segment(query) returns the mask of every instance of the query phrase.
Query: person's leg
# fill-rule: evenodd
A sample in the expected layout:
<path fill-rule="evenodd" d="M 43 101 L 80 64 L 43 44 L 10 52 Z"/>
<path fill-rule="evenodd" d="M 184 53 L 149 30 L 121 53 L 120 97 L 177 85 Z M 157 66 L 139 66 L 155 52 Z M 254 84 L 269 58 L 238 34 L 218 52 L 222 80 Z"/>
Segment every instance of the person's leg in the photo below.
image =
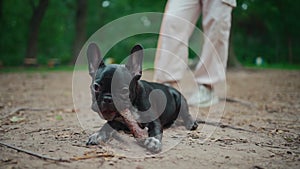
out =
<path fill-rule="evenodd" d="M 169 0 L 167 3 L 161 27 L 159 39 L 156 54 L 155 60 L 155 64 L 154 81 L 162 82 L 166 82 L 177 81 L 181 79 L 185 69 L 186 71 L 188 56 L 188 41 L 193 31 L 200 12 L 200 4 L 199 0 Z"/>
<path fill-rule="evenodd" d="M 204 35 L 204 42 L 201 55 L 200 60 L 194 72 L 195 78 L 199 86 L 199 93 L 194 93 L 188 100 L 189 105 L 196 105 L 200 107 L 206 107 L 218 103 L 218 98 L 215 94 L 213 90 L 213 85 L 225 80 L 226 66 L 228 55 L 229 36 L 231 24 L 231 15 L 232 7 L 225 3 L 219 0 L 201 0 L 202 4 L 202 23 Z"/>
<path fill-rule="evenodd" d="M 219 0 L 202 0 L 202 16 L 203 18 L 202 23 L 204 35 L 206 36 L 204 42 L 200 59 L 195 71 L 195 75 L 197 83 L 200 84 L 212 85 L 218 82 L 225 80 L 225 74 L 228 55 L 229 37 L 231 25 L 231 12 L 233 7 Z"/>

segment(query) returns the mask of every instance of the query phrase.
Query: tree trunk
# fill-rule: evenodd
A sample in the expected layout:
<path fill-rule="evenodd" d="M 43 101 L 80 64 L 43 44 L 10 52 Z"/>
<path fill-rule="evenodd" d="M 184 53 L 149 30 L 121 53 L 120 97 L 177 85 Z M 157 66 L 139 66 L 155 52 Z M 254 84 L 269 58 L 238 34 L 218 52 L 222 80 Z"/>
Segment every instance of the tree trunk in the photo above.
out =
<path fill-rule="evenodd" d="M 3 0 L 0 0 L 0 20 L 2 20 L 3 14 Z"/>
<path fill-rule="evenodd" d="M 77 0 L 77 9 L 76 13 L 75 38 L 73 43 L 73 47 L 72 51 L 73 57 L 72 63 L 74 64 L 76 61 L 77 57 L 79 54 L 80 50 L 82 47 L 86 40 L 86 28 L 87 10 L 87 1 L 85 0 Z"/>
<path fill-rule="evenodd" d="M 227 66 L 229 68 L 241 68 L 242 66 L 240 62 L 238 60 L 234 51 L 234 47 L 232 37 L 230 38 L 229 51 Z"/>
<path fill-rule="evenodd" d="M 39 0 L 38 6 L 36 8 L 33 3 L 32 1 L 33 13 L 30 21 L 29 30 L 29 34 L 26 53 L 24 63 L 26 65 L 36 65 L 37 63 L 36 58 L 37 54 L 38 42 L 39 29 L 44 15 L 46 11 L 48 4 L 49 1 L 47 0 Z"/>
<path fill-rule="evenodd" d="M 293 62 L 293 56 L 292 43 L 292 39 L 289 35 L 288 40 L 288 49 L 289 63 L 292 64 Z"/>
<path fill-rule="evenodd" d="M 234 21 L 233 15 L 232 17 L 231 30 L 229 40 L 229 51 L 228 56 L 227 67 L 230 68 L 241 68 L 242 66 L 240 62 L 238 60 L 234 51 L 234 48 L 233 37 L 232 33 L 236 31 L 233 30 L 234 28 L 233 24 L 234 25 L 233 21 Z"/>

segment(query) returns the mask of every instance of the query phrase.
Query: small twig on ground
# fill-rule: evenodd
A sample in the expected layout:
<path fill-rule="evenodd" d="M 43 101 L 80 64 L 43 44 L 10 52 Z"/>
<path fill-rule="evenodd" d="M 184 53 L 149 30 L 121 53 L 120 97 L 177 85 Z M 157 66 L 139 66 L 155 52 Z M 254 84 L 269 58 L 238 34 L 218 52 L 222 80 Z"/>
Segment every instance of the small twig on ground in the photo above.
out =
<path fill-rule="evenodd" d="M 88 155 L 77 157 L 73 157 L 69 159 L 73 161 L 84 160 L 93 158 L 106 157 L 115 157 L 115 155 L 111 154 L 96 154 L 94 155 Z"/>
<path fill-rule="evenodd" d="M 277 149 L 285 149 L 285 150 L 289 148 L 278 146 L 269 145 L 265 144 L 255 143 L 256 146 L 265 147 Z"/>
<path fill-rule="evenodd" d="M 224 124 L 220 122 L 212 122 L 201 120 L 197 120 L 198 123 L 205 124 L 213 126 L 216 126 L 222 128 L 229 128 L 235 130 L 244 131 L 248 132 L 255 133 L 255 131 L 253 131 L 237 127 L 228 125 L 226 124 Z"/>
<path fill-rule="evenodd" d="M 288 147 L 279 146 L 271 145 L 263 144 L 259 143 L 255 143 L 256 146 L 267 148 L 280 150 L 285 151 L 292 152 L 290 153 L 300 154 L 300 151 L 294 150 Z M 276 153 L 272 151 L 271 151 L 271 152 Z M 271 150 L 267 150 L 269 151 Z"/>
<path fill-rule="evenodd" d="M 64 110 L 60 108 L 56 109 L 46 108 L 36 108 L 22 107 L 18 107 L 16 108 L 15 108 L 12 110 L 6 115 L 5 115 L 2 117 L 0 119 L 4 119 L 14 115 L 15 114 L 21 111 L 53 111 Z"/>
<path fill-rule="evenodd" d="M 48 160 L 60 162 L 70 162 L 70 160 L 59 158 L 55 158 L 42 155 L 31 151 L 27 150 L 17 147 L 10 145 L 0 141 L 0 145 L 16 150 L 20 152 L 22 152 L 36 157 L 46 160 Z"/>
<path fill-rule="evenodd" d="M 72 146 L 80 147 L 87 148 L 88 148 L 88 146 L 84 144 L 72 144 Z"/>

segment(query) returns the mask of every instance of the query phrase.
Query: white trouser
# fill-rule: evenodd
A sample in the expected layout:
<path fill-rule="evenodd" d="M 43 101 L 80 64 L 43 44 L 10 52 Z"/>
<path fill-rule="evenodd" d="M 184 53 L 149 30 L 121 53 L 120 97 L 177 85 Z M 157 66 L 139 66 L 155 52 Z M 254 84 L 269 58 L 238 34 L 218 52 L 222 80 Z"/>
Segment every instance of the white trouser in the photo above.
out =
<path fill-rule="evenodd" d="M 231 23 L 231 11 L 236 5 L 236 0 L 168 0 L 165 11 L 161 27 L 159 39 L 156 54 L 154 80 L 160 82 L 179 80 L 182 78 L 187 67 L 188 55 L 188 45 L 189 39 L 193 32 L 197 21 L 201 13 L 202 15 L 202 25 L 205 38 L 202 48 L 202 51 L 199 63 L 198 63 L 194 72 L 195 79 L 198 84 L 213 84 L 225 79 L 225 72 L 228 55 L 229 38 Z"/>

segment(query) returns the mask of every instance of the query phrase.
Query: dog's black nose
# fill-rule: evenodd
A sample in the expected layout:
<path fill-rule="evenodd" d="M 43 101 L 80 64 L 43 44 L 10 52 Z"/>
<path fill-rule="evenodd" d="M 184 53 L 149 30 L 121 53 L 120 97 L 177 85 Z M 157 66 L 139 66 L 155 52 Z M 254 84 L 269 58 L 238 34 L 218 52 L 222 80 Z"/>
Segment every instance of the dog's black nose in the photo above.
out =
<path fill-rule="evenodd" d="M 112 97 L 110 96 L 104 96 L 103 99 L 104 103 L 112 103 Z"/>

